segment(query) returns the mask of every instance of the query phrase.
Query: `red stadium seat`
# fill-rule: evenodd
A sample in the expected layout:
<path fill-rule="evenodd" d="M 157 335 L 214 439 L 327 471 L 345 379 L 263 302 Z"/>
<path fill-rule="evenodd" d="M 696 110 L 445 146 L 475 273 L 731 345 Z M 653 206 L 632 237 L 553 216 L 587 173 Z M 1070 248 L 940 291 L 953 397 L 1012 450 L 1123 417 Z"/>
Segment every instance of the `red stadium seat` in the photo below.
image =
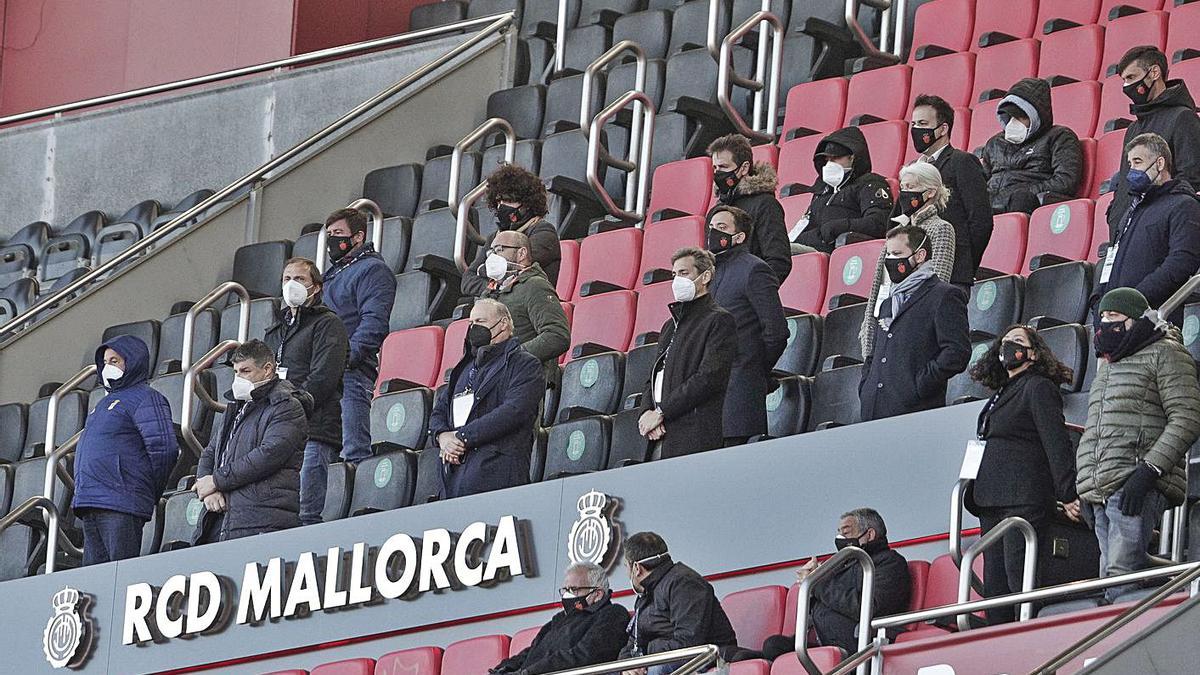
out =
<path fill-rule="evenodd" d="M 670 270 L 672 266 L 671 259 L 675 251 L 683 247 L 694 246 L 700 247 L 704 245 L 706 224 L 704 218 L 699 216 L 677 218 L 649 224 L 645 228 L 642 239 L 642 252 L 637 274 L 637 287 L 639 288 L 647 283 L 645 275 L 654 270 Z"/>
<path fill-rule="evenodd" d="M 767 162 L 772 168 L 777 168 L 778 162 L 778 147 L 772 144 L 755 145 L 752 149 L 752 156 L 755 164 Z"/>
<path fill-rule="evenodd" d="M 461 359 L 464 353 L 464 345 L 466 334 L 469 324 L 469 320 L 464 318 L 453 322 L 446 327 L 441 358 L 443 381 L 446 372 L 453 368 Z"/>
<path fill-rule="evenodd" d="M 288 669 L 290 670 L 273 671 L 264 675 L 309 675 L 309 671 L 300 669 Z"/>
<path fill-rule="evenodd" d="M 1083 163 L 1083 174 L 1077 188 L 1075 197 L 1093 197 L 1091 189 L 1094 182 L 1094 178 L 1096 169 L 1097 153 L 1097 142 L 1090 138 L 1083 138 L 1079 140 Z"/>
<path fill-rule="evenodd" d="M 1132 121 L 1134 117 L 1130 110 L 1130 101 L 1123 92 L 1123 80 L 1118 76 L 1104 78 L 1101 91 L 1100 104 L 1096 127 L 1092 136 L 1098 138 L 1107 132 L 1106 126 L 1113 120 L 1122 119 Z M 1173 69 L 1170 76 L 1176 76 Z"/>
<path fill-rule="evenodd" d="M 813 157 L 821 140 L 826 134 L 821 134 L 802 137 L 780 144 L 778 179 L 780 196 L 785 188 L 794 184 L 809 186 L 816 184 L 820 179 L 814 165 Z"/>
<path fill-rule="evenodd" d="M 1200 4 L 1192 2 L 1174 7 L 1170 11 L 1166 54 L 1169 61 L 1173 62 L 1180 51 L 1185 49 L 1200 50 L 1200 40 L 1197 40 L 1197 36 L 1200 31 Z"/>
<path fill-rule="evenodd" d="M 659 215 L 665 209 L 671 209 L 685 214 L 700 215 L 705 214 L 713 188 L 711 159 L 707 157 L 694 158 L 663 164 L 655 169 L 651 186 L 650 204 L 647 211 L 649 220 L 672 217 L 668 215 Z"/>
<path fill-rule="evenodd" d="M 1004 35 L 1020 39 L 1032 37 L 1037 32 L 1036 17 L 1038 0 L 978 0 L 976 7 L 976 14 L 971 46 L 972 50 L 981 50 L 980 41 L 990 33 Z"/>
<path fill-rule="evenodd" d="M 384 655 L 376 663 L 376 675 L 440 675 L 443 653 L 441 648 L 433 647 L 422 647 L 392 652 Z"/>
<path fill-rule="evenodd" d="M 952 146 L 961 149 L 967 149 L 973 116 L 971 109 L 967 107 L 955 107 L 954 112 L 954 124 L 951 129 L 950 136 Z M 904 164 L 910 163 L 918 158 L 919 154 L 910 141 L 906 146 Z"/>
<path fill-rule="evenodd" d="M 813 647 L 808 649 L 808 654 L 816 666 L 823 672 L 830 672 L 839 664 L 844 657 L 841 649 L 836 647 Z M 773 662 L 770 675 L 807 675 L 807 672 L 800 663 L 795 653 L 786 653 Z"/>
<path fill-rule="evenodd" d="M 779 200 L 784 212 L 784 223 L 790 232 L 800 220 L 807 213 L 813 197 L 812 193 L 807 192 L 789 197 L 784 197 Z"/>
<path fill-rule="evenodd" d="M 637 300 L 636 317 L 633 328 L 633 337 L 636 339 L 648 333 L 658 333 L 670 316 L 669 305 L 674 299 L 670 282 L 662 282 L 641 288 Z"/>
<path fill-rule="evenodd" d="M 1062 85 L 1051 88 L 1052 106 L 1055 124 L 1065 126 L 1071 129 L 1082 139 L 1091 138 L 1095 129 L 1101 94 L 1101 87 L 1099 83 L 1089 80 Z"/>
<path fill-rule="evenodd" d="M 1109 22 L 1106 29 L 1102 62 L 1103 74 L 1118 74 L 1115 70 L 1117 64 L 1126 51 L 1132 47 L 1142 45 L 1153 45 L 1162 50 L 1166 48 L 1169 16 L 1166 12 L 1154 11 L 1126 16 Z"/>
<path fill-rule="evenodd" d="M 729 664 L 729 675 L 770 675 L 770 663 L 761 659 L 754 659 L 756 660 L 738 662 Z"/>
<path fill-rule="evenodd" d="M 1053 76 L 1063 76 L 1078 80 L 1096 80 L 1103 67 L 1102 60 L 1105 38 L 1105 28 L 1094 25 L 1086 25 L 1066 30 L 1058 31 L 1042 37 L 1041 44 L 1040 64 L 1037 76 L 1041 78 L 1049 78 Z"/>
<path fill-rule="evenodd" d="M 1001 131 L 1001 126 L 996 113 L 1001 98 L 976 104 L 972 109 L 970 129 L 968 144 L 963 148 L 971 151 L 983 147 L 990 138 Z"/>
<path fill-rule="evenodd" d="M 1094 263 L 1099 261 L 1098 250 L 1101 245 L 1108 243 L 1111 235 L 1107 221 L 1107 211 L 1114 197 L 1114 193 L 1108 193 L 1095 202 L 1094 210 L 1092 236 L 1087 261 Z"/>
<path fill-rule="evenodd" d="M 1077 199 L 1070 201 L 1042 206 L 1035 210 L 1030 218 L 1029 232 L 1025 260 L 1022 268 L 1024 272 L 1032 271 L 1031 263 L 1036 256 L 1043 254 L 1051 254 L 1069 260 L 1086 260 L 1091 239 L 1092 222 L 1094 203 L 1088 199 Z"/>
<path fill-rule="evenodd" d="M 579 269 L 575 286 L 569 297 L 573 300 L 579 300 L 584 287 L 595 281 L 607 282 L 623 289 L 633 289 L 637 283 L 643 243 L 643 234 L 641 229 L 629 227 L 591 235 L 582 240 L 580 247 Z M 651 230 L 660 227 L 663 223 L 651 224 Z M 589 288 L 590 293 L 595 294 L 598 289 Z"/>
<path fill-rule="evenodd" d="M 569 297 L 574 289 L 578 269 L 580 250 L 580 245 L 577 240 L 560 240 L 560 262 L 559 273 L 556 285 L 556 293 L 560 298 Z"/>
<path fill-rule="evenodd" d="M 870 153 L 873 172 L 887 178 L 896 178 L 907 149 L 910 144 L 909 138 L 908 123 L 900 121 L 890 121 L 860 127 Z"/>
<path fill-rule="evenodd" d="M 973 102 L 971 97 L 974 77 L 975 55 L 969 51 L 917 61 L 913 64 L 908 109 L 911 110 L 912 104 L 919 95 L 926 94 L 938 95 L 954 107 L 968 106 Z"/>
<path fill-rule="evenodd" d="M 1003 274 L 1022 274 L 1024 270 L 1023 266 L 1027 244 L 1028 216 L 1023 213 L 1006 213 L 993 216 L 993 232 L 981 261 L 981 267 Z"/>
<path fill-rule="evenodd" d="M 353 658 L 325 664 L 315 667 L 310 671 L 310 675 L 372 675 L 375 669 L 375 660 L 368 658 Z"/>
<path fill-rule="evenodd" d="M 781 132 L 782 141 L 787 141 L 799 136 L 816 134 L 823 135 L 842 127 L 844 117 L 849 80 L 837 76 L 796 85 L 788 93 L 786 99 L 786 110 Z"/>
<path fill-rule="evenodd" d="M 492 635 L 463 640 L 449 645 L 444 652 L 442 662 L 442 672 L 458 675 L 487 675 L 488 670 L 507 657 L 509 642 L 509 637 L 505 635 Z"/>
<path fill-rule="evenodd" d="M 860 72 L 851 77 L 846 101 L 845 126 L 856 125 L 880 121 L 904 119 L 907 114 L 907 105 L 911 75 L 911 68 L 903 63 L 891 66 Z M 946 0 L 934 0 L 941 3 Z"/>
<path fill-rule="evenodd" d="M 510 642 L 508 656 L 512 657 L 531 646 L 534 640 L 542 628 L 540 626 L 525 629 L 520 631 L 513 635 Z"/>
<path fill-rule="evenodd" d="M 721 604 L 731 623 L 738 638 L 738 646 L 754 650 L 760 650 L 766 638 L 781 633 L 787 594 L 787 589 L 782 586 L 764 586 L 731 593 L 724 597 Z"/>
<path fill-rule="evenodd" d="M 444 338 L 443 329 L 438 326 L 423 326 L 416 328 L 394 332 L 388 335 L 381 346 L 379 371 L 377 386 L 391 379 L 400 379 L 433 389 L 441 382 L 442 376 L 440 369 Z"/>
<path fill-rule="evenodd" d="M 570 302 L 559 302 L 566 316 L 569 328 L 573 326 L 574 314 L 574 304 Z M 565 364 L 570 359 L 570 350 L 559 357 L 558 362 L 560 366 Z"/>
<path fill-rule="evenodd" d="M 1178 79 L 1182 80 L 1187 84 L 1189 91 L 1200 91 L 1200 59 L 1191 59 L 1173 65 L 1170 69 L 1170 77 L 1173 79 Z"/>
<path fill-rule="evenodd" d="M 796 614 L 798 605 L 799 583 L 794 583 L 789 587 L 785 604 L 784 621 L 782 632 L 785 635 L 794 635 L 796 631 L 797 619 Z"/>
<path fill-rule="evenodd" d="M 923 48 L 931 45 L 957 52 L 970 50 L 973 24 L 975 20 L 975 0 L 933 0 L 919 6 L 915 14 L 909 59 L 910 63 L 925 57 Z"/>
<path fill-rule="evenodd" d="M 957 596 L 959 569 L 948 553 L 934 559 L 930 565 L 925 595 L 921 608 L 926 609 L 950 605 L 957 603 Z M 982 556 L 975 558 L 974 570 L 982 579 Z M 969 598 L 973 600 L 981 597 L 972 589 Z"/>
<path fill-rule="evenodd" d="M 1072 0 L 1068 2 L 1059 2 L 1052 0 L 1046 0 L 1039 5 L 1035 34 L 1042 34 L 1047 22 L 1056 19 L 1063 19 L 1081 25 L 1092 24 L 1096 23 L 1099 15 L 1101 0 Z"/>
<path fill-rule="evenodd" d="M 1103 183 L 1110 180 L 1120 169 L 1124 146 L 1124 130 L 1107 133 L 1100 138 L 1097 145 L 1095 168 L 1093 175 L 1090 195 L 1095 198 L 1100 196 Z M 1115 184 L 1107 186 L 1109 190 L 1115 189 Z"/>
<path fill-rule="evenodd" d="M 1002 44 L 979 52 L 976 57 L 974 81 L 971 99 L 974 108 L 979 104 L 981 94 L 990 90 L 1006 91 L 1020 79 L 1035 76 L 1038 69 L 1038 58 L 1040 43 L 1036 40 L 1024 39 Z"/>
<path fill-rule="evenodd" d="M 839 295 L 850 294 L 866 299 L 869 295 L 873 281 L 873 276 L 880 252 L 884 244 L 884 240 L 870 240 L 840 247 L 834 250 L 830 258 L 827 280 L 825 301 L 821 313 L 825 314 L 829 311 L 831 301 Z"/>
<path fill-rule="evenodd" d="M 1113 21 L 1110 17 L 1112 10 L 1122 6 L 1142 10 L 1143 13 L 1152 12 L 1163 9 L 1164 0 L 1103 0 L 1100 13 L 1096 21 L 1101 24 L 1110 23 Z"/>
<path fill-rule="evenodd" d="M 637 293 L 630 291 L 618 291 L 580 299 L 574 307 L 571 336 L 571 359 L 576 346 L 586 343 L 594 343 L 616 351 L 627 351 L 631 340 L 637 300 Z"/>
<path fill-rule="evenodd" d="M 780 286 L 779 295 L 782 305 L 788 310 L 820 315 L 824 301 L 829 260 L 826 254 L 818 252 L 797 255 L 792 257 L 792 270 Z"/>

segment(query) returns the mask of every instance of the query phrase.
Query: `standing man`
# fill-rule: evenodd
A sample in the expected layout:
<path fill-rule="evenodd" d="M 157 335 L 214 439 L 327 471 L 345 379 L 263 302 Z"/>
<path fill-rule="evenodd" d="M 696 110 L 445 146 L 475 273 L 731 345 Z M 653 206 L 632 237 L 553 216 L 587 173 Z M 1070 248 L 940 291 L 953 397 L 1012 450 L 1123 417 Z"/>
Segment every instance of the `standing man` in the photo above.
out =
<path fill-rule="evenodd" d="M 1098 370 L 1089 392 L 1087 422 L 1077 450 L 1077 487 L 1084 519 L 1095 529 L 1100 551 L 1100 576 L 1114 576 L 1144 569 L 1154 564 L 1147 551 L 1157 520 L 1166 508 L 1183 504 L 1187 490 L 1186 464 L 1188 451 L 1200 435 L 1200 387 L 1192 358 L 1182 344 L 1178 330 L 1166 323 L 1156 324 L 1145 315 L 1149 307 L 1141 293 L 1128 287 L 1107 291 L 1100 303 L 1100 317 L 1095 333 Z M 1105 599 L 1112 601 L 1130 586 L 1106 588 Z"/>
<path fill-rule="evenodd" d="M 439 391 L 429 422 L 430 434 L 439 449 L 443 486 L 440 497 L 446 499 L 500 489 L 528 483 L 534 432 L 545 387 L 544 371 L 540 361 L 524 349 L 513 336 L 513 319 L 505 304 L 487 298 L 476 301 L 472 308 L 463 357 L 450 373 L 448 385 Z"/>
<path fill-rule="evenodd" d="M 389 330 L 389 320 L 396 293 L 395 276 L 367 238 L 367 216 L 357 209 L 340 209 L 326 219 L 329 258 L 332 263 L 324 278 L 324 301 L 340 318 L 349 337 L 350 354 L 343 379 L 343 392 L 341 401 L 342 457 L 347 461 L 356 464 L 371 456 L 370 408 L 378 375 L 379 349 Z"/>
<path fill-rule="evenodd" d="M 732 365 L 737 352 L 735 319 L 727 311 L 719 307 L 708 291 L 715 274 L 715 258 L 711 252 L 687 246 L 677 251 L 672 259 L 674 277 L 672 287 L 675 301 L 668 306 L 672 317 L 663 324 L 658 343 L 658 354 L 653 367 L 650 382 L 643 396 L 642 412 L 638 425 L 640 434 L 651 441 L 662 441 L 662 459 L 723 447 L 723 429 L 722 416 Z"/>
<path fill-rule="evenodd" d="M 870 154 L 864 135 L 857 127 L 849 127 L 832 132 L 819 143 L 814 154 L 814 166 L 822 181 L 810 188 L 814 196 L 795 242 L 808 249 L 831 253 L 839 236 L 851 232 L 871 237 L 882 237 L 887 229 L 889 216 L 893 208 L 893 197 L 885 178 L 873 172 Z"/>
<path fill-rule="evenodd" d="M 955 235 L 954 264 L 950 282 L 969 294 L 977 271 L 992 234 L 993 222 L 985 175 L 979 159 L 973 154 L 950 146 L 950 139 L 954 121 L 954 110 L 945 100 L 937 96 L 923 94 L 916 97 L 912 114 L 912 142 L 922 161 L 931 163 L 939 170 L 943 184 L 949 191 L 949 201 L 938 215 L 953 226 Z"/>
<path fill-rule="evenodd" d="M 75 490 L 72 505 L 83 524 L 83 566 L 137 557 L 141 549 L 142 532 L 166 486 L 179 455 L 169 402 L 163 395 L 149 386 L 149 353 L 145 343 L 135 337 L 126 335 L 116 337 L 98 348 L 95 354 L 97 377 L 108 393 L 88 416 L 76 452 L 74 467 Z"/>
<path fill-rule="evenodd" d="M 558 358 L 568 350 L 570 343 L 570 331 L 568 321 L 555 289 L 540 266 L 532 257 L 530 238 L 518 231 L 506 230 L 496 234 L 484 265 L 488 284 L 481 297 L 498 300 L 508 308 L 513 320 L 512 331 L 519 343 L 548 368 L 556 367 Z"/>
<path fill-rule="evenodd" d="M 715 302 L 734 317 L 737 332 L 736 355 L 732 368 L 723 410 L 725 446 L 744 444 L 750 437 L 767 433 L 765 399 L 772 383 L 771 372 L 787 344 L 788 328 L 778 293 L 779 285 L 767 264 L 749 251 L 747 243 L 752 239 L 753 223 L 749 215 L 736 207 L 719 205 L 710 210 L 707 249 L 715 255 L 716 270 L 711 289 Z"/>
<path fill-rule="evenodd" d="M 293 258 L 285 264 L 282 275 L 282 309 L 277 315 L 275 324 L 267 330 L 264 341 L 275 355 L 278 376 L 308 393 L 313 398 L 313 410 L 308 422 L 308 439 L 305 446 L 300 477 L 300 524 L 305 525 L 319 523 L 324 506 L 327 482 L 327 465 L 337 460 L 342 442 L 341 412 L 342 380 L 349 353 L 349 340 L 340 318 L 321 302 L 322 277 L 314 262 L 305 258 Z"/>
<path fill-rule="evenodd" d="M 312 396 L 277 375 L 274 354 L 262 341 L 253 338 L 233 351 L 231 360 L 235 374 L 221 428 L 212 438 L 200 457 L 194 489 L 207 510 L 198 523 L 193 543 L 210 543 L 292 528 L 299 525 L 300 475 L 307 432 L 307 417 L 312 407 Z"/>
<path fill-rule="evenodd" d="M 930 238 L 924 230 L 915 226 L 900 226 L 889 231 L 886 243 L 885 269 L 893 285 L 889 297 L 880 307 L 874 329 L 874 350 L 866 359 L 859 388 L 862 422 L 941 407 L 945 404 L 947 381 L 968 366 L 971 350 L 965 297 L 958 289 L 939 279 L 929 261 L 933 254 Z"/>
<path fill-rule="evenodd" d="M 753 162 L 752 148 L 748 139 L 740 134 L 730 134 L 714 140 L 706 149 L 712 160 L 715 194 L 721 204 L 735 207 L 748 214 L 752 225 L 752 232 L 748 240 L 750 253 L 767 263 L 780 284 L 786 279 L 792 267 L 790 245 L 782 207 L 775 195 L 778 184 L 776 170 L 767 162 Z"/>
<path fill-rule="evenodd" d="M 1196 106 L 1185 82 L 1179 79 L 1168 80 L 1168 58 L 1157 47 L 1146 45 L 1131 48 L 1118 62 L 1118 72 L 1125 83 L 1123 90 L 1131 102 L 1130 111 L 1137 119 L 1125 130 L 1125 141 L 1127 145 L 1143 134 L 1153 132 L 1164 139 L 1174 159 L 1173 174 L 1193 188 L 1200 188 L 1200 120 L 1196 114 Z M 1129 189 L 1128 171 L 1131 167 L 1125 154 L 1118 173 L 1115 177 L 1114 196 L 1106 214 L 1111 236 L 1115 235 L 1123 225 L 1123 220 L 1136 193 Z"/>

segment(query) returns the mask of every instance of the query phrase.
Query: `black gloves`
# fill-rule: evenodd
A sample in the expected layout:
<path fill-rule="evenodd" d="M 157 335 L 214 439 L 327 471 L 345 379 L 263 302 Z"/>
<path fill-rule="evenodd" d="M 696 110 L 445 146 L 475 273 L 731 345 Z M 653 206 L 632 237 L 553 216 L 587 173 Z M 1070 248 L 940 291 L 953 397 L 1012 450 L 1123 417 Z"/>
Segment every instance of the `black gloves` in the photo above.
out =
<path fill-rule="evenodd" d="M 1123 485 L 1123 494 L 1120 505 L 1121 513 L 1126 516 L 1134 516 L 1142 513 L 1146 496 L 1150 490 L 1154 488 L 1159 476 L 1158 472 L 1145 462 L 1139 462 L 1136 468 Z"/>

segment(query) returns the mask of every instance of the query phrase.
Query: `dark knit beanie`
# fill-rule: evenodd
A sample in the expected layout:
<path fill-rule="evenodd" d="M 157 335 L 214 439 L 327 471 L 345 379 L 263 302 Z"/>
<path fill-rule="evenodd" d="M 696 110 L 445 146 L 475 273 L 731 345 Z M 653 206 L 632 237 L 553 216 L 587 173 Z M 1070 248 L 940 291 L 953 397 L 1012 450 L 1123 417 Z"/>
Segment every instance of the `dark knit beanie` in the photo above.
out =
<path fill-rule="evenodd" d="M 1099 312 L 1111 311 L 1120 313 L 1130 318 L 1139 319 L 1149 308 L 1148 302 L 1140 292 L 1133 288 L 1123 287 L 1108 291 L 1101 300 L 1099 307 Z"/>

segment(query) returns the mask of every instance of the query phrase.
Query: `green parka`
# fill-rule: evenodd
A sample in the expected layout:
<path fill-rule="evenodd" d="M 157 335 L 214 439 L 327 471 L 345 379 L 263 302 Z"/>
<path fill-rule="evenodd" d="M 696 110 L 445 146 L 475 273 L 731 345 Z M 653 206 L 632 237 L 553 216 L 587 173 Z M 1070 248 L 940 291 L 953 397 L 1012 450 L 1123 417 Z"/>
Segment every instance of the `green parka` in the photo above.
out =
<path fill-rule="evenodd" d="M 482 296 L 500 301 L 509 309 L 513 320 L 513 334 L 527 351 L 548 367 L 557 363 L 557 359 L 566 352 L 570 344 L 570 331 L 567 318 L 556 292 L 538 263 L 533 265 L 501 284 L 491 283 Z"/>

